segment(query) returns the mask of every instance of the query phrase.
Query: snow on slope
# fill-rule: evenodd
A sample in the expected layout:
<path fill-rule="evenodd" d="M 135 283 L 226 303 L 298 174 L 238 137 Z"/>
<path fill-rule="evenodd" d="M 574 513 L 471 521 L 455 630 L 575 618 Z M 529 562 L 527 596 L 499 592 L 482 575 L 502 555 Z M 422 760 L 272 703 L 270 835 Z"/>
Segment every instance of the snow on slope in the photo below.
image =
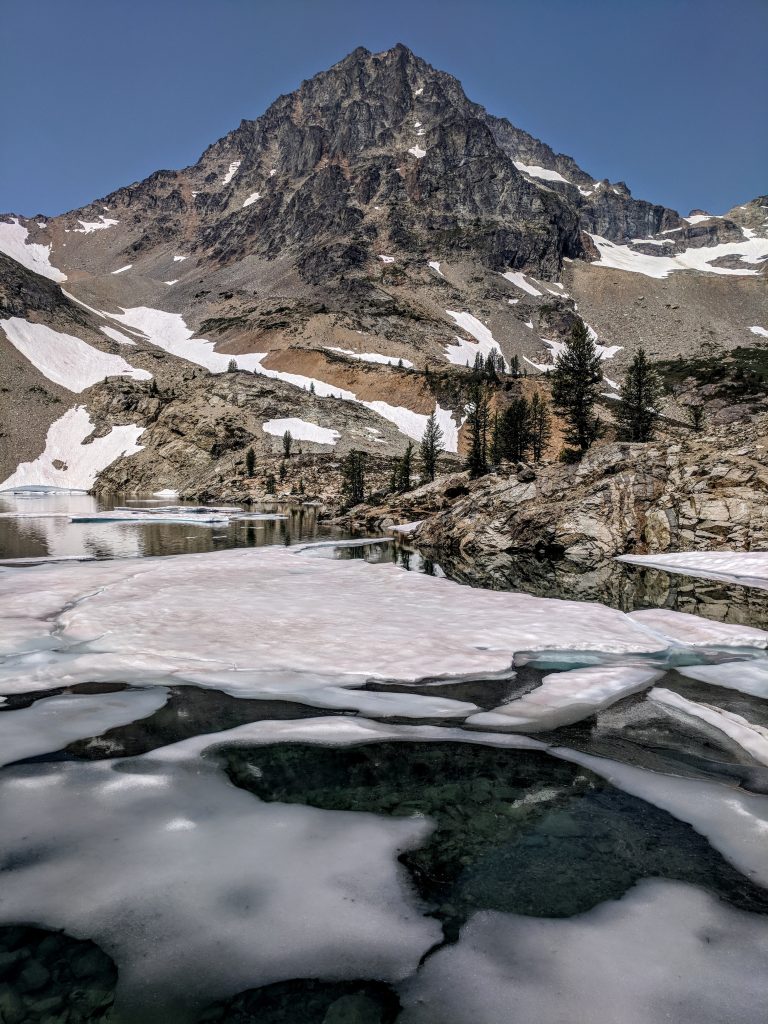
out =
<path fill-rule="evenodd" d="M 50 265 L 51 246 L 34 243 L 27 243 L 28 229 L 20 224 L 15 218 L 11 223 L 0 222 L 0 251 L 6 254 L 28 269 L 56 282 L 66 281 L 67 275 Z"/>
<path fill-rule="evenodd" d="M 136 342 L 117 330 L 108 326 L 102 326 L 101 331 L 112 340 L 121 345 L 135 346 Z"/>
<path fill-rule="evenodd" d="M 388 356 L 376 353 L 358 353 L 354 351 L 338 347 L 328 346 L 324 346 L 330 351 L 346 355 L 359 360 L 374 363 L 390 365 L 397 365 L 401 362 L 403 367 L 408 368 L 412 368 L 414 364 L 409 360 L 400 357 Z"/>
<path fill-rule="evenodd" d="M 100 214 L 99 220 L 94 222 L 88 222 L 81 220 L 77 220 L 81 227 L 73 230 L 77 233 L 82 233 L 89 234 L 99 230 L 103 230 L 118 225 L 119 221 L 114 219 L 106 218 Z"/>
<path fill-rule="evenodd" d="M 266 421 L 263 425 L 263 430 L 271 435 L 282 437 L 288 430 L 295 440 L 308 441 L 320 444 L 326 444 L 335 445 L 340 436 L 339 431 L 321 426 L 298 418 L 283 418 Z"/>
<path fill-rule="evenodd" d="M 542 296 L 543 293 L 528 282 L 525 276 L 522 272 L 515 272 L 509 271 L 500 275 L 522 290 L 534 296 Z"/>
<path fill-rule="evenodd" d="M 237 172 L 241 164 L 241 160 L 237 160 L 230 163 L 228 170 L 222 180 L 222 184 L 228 184 Z"/>
<path fill-rule="evenodd" d="M 47 434 L 45 451 L 34 461 L 20 464 L 14 473 L 0 484 L 0 490 L 27 486 L 42 485 L 87 490 L 92 487 L 98 474 L 121 456 L 133 454 L 142 449 L 136 442 L 145 429 L 135 425 L 114 426 L 108 435 L 94 439 L 88 444 L 84 443 L 94 428 L 89 413 L 82 405 L 69 410 L 50 426 Z"/>
<path fill-rule="evenodd" d="M 127 376 L 137 380 L 147 380 L 153 377 L 148 371 L 132 367 L 120 356 L 101 351 L 74 336 L 55 331 L 45 325 L 30 323 L 17 316 L 0 322 L 8 339 L 45 377 L 73 392 L 78 393 L 109 376 Z"/>
<path fill-rule="evenodd" d="M 268 353 L 251 353 L 235 356 L 215 352 L 213 342 L 205 339 L 194 338 L 194 332 L 189 329 L 181 315 L 147 307 L 124 308 L 122 314 L 110 314 L 111 319 L 137 329 L 145 334 L 149 342 L 176 356 L 200 365 L 213 372 L 225 372 L 231 360 L 235 359 L 239 369 L 258 370 L 260 362 Z"/>
<path fill-rule="evenodd" d="M 470 313 L 445 310 L 457 325 L 476 339 L 475 343 L 456 337 L 455 342 L 445 347 L 445 356 L 453 364 L 463 366 L 468 362 L 472 366 L 478 353 L 485 359 L 491 352 L 501 355 L 501 349 L 499 343 L 494 339 L 490 330 L 479 320 Z"/>
<path fill-rule="evenodd" d="M 664 279 L 672 272 L 684 270 L 695 270 L 722 275 L 753 276 L 759 274 L 759 269 L 751 269 L 747 264 L 758 264 L 768 256 L 768 238 L 745 239 L 739 242 L 725 243 L 699 248 L 690 248 L 674 255 L 651 256 L 634 251 L 627 245 L 619 245 L 597 235 L 590 235 L 600 253 L 600 260 L 594 261 L 592 265 L 642 274 L 651 278 Z M 714 267 L 710 262 L 726 256 L 741 256 L 744 268 Z"/>
<path fill-rule="evenodd" d="M 571 184 L 569 181 L 556 171 L 536 165 L 526 165 L 520 162 L 514 161 L 515 167 L 520 171 L 530 176 L 546 180 L 562 182 L 567 184 Z"/>

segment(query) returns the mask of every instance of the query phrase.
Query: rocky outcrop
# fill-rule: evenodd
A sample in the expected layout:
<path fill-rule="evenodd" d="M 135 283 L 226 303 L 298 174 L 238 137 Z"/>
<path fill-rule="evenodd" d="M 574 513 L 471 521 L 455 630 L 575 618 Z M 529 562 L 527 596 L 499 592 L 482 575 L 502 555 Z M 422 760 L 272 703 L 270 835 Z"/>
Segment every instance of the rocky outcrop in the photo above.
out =
<path fill-rule="evenodd" d="M 425 521 L 412 537 L 417 545 L 484 557 L 495 553 L 528 552 L 590 563 L 626 552 L 660 552 L 669 550 L 768 549 L 768 466 L 764 441 L 768 417 L 743 427 L 736 446 L 724 431 L 704 441 L 697 436 L 676 444 L 610 444 L 594 449 L 578 466 L 556 464 L 535 469 L 527 467 L 493 474 L 472 483 L 467 495 Z"/>

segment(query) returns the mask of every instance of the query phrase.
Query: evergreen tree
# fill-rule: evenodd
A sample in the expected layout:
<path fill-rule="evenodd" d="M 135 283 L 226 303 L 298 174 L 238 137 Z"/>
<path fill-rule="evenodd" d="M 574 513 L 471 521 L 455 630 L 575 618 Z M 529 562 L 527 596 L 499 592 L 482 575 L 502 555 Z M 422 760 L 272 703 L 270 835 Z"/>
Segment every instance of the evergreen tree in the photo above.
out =
<path fill-rule="evenodd" d="M 227 367 L 228 372 L 237 372 L 238 368 L 236 359 L 231 358 L 228 363 L 228 369 Z"/>
<path fill-rule="evenodd" d="M 274 494 L 276 491 L 276 480 L 274 475 L 271 471 L 267 476 L 265 482 L 265 489 L 268 494 Z"/>
<path fill-rule="evenodd" d="M 496 356 L 495 352 L 490 352 L 486 358 L 484 369 L 485 376 L 487 380 L 494 383 L 498 382 L 497 367 Z"/>
<path fill-rule="evenodd" d="M 704 419 L 704 410 L 703 405 L 698 404 L 688 406 L 688 413 L 692 429 L 697 434 L 702 432 Z"/>
<path fill-rule="evenodd" d="M 282 484 L 287 476 L 287 468 L 285 462 L 281 462 L 279 469 L 279 479 Z"/>
<path fill-rule="evenodd" d="M 310 381 L 309 393 L 313 395 L 316 394 L 314 381 Z"/>
<path fill-rule="evenodd" d="M 286 430 L 284 434 L 282 439 L 284 456 L 287 458 L 290 457 L 293 438 L 289 430 Z"/>
<path fill-rule="evenodd" d="M 652 437 L 658 416 L 661 393 L 661 382 L 657 373 L 648 362 L 644 348 L 640 347 L 635 354 L 631 364 L 624 377 L 620 390 L 621 400 L 618 411 L 618 419 L 622 433 L 627 440 L 641 442 L 649 441 Z"/>
<path fill-rule="evenodd" d="M 510 374 L 514 377 L 518 377 L 521 375 L 520 366 L 520 361 L 518 355 L 512 355 L 510 362 Z"/>
<path fill-rule="evenodd" d="M 350 508 L 363 502 L 365 494 L 365 472 L 366 456 L 365 452 L 352 449 L 342 464 L 342 491 L 347 497 Z"/>
<path fill-rule="evenodd" d="M 503 430 L 505 445 L 504 455 L 513 461 L 524 461 L 530 442 L 530 410 L 526 397 L 522 396 L 513 400 L 504 412 L 504 423 Z"/>
<path fill-rule="evenodd" d="M 547 444 L 551 436 L 551 417 L 548 400 L 537 390 L 532 397 L 530 405 L 530 441 L 533 458 L 536 463 L 540 462 Z"/>
<path fill-rule="evenodd" d="M 413 461 L 413 443 L 409 440 L 403 455 L 395 464 L 391 480 L 391 490 L 398 492 L 404 492 L 411 489 L 411 477 Z"/>
<path fill-rule="evenodd" d="M 498 466 L 506 455 L 507 446 L 504 431 L 504 417 L 499 417 L 498 412 L 494 413 L 491 433 L 490 460 L 492 465 Z"/>
<path fill-rule="evenodd" d="M 478 351 L 475 357 L 473 367 L 473 376 L 478 380 L 482 379 L 485 374 L 485 362 L 481 353 Z"/>
<path fill-rule="evenodd" d="M 429 416 L 420 445 L 420 458 L 423 480 L 432 481 L 435 477 L 438 458 L 444 450 L 444 432 L 437 422 L 434 412 Z"/>
<path fill-rule="evenodd" d="M 488 424 L 488 397 L 485 389 L 478 380 L 473 387 L 472 397 L 467 410 L 467 421 L 469 425 L 470 449 L 467 466 L 473 479 L 488 472 L 487 432 Z"/>
<path fill-rule="evenodd" d="M 248 478 L 252 478 L 254 474 L 255 462 L 255 453 L 253 448 L 249 447 L 246 453 L 246 475 Z"/>
<path fill-rule="evenodd" d="M 599 425 L 592 411 L 603 380 L 601 361 L 584 323 L 579 323 L 573 329 L 571 337 L 556 360 L 552 375 L 552 401 L 567 422 L 566 442 L 577 447 L 580 454 L 586 452 L 598 435 Z"/>

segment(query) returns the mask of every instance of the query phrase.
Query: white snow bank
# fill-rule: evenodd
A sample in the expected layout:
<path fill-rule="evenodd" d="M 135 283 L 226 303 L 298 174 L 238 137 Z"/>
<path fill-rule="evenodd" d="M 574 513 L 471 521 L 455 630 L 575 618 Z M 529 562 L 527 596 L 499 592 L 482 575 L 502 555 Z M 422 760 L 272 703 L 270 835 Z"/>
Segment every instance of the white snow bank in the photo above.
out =
<path fill-rule="evenodd" d="M 428 266 L 436 272 L 440 277 L 444 277 L 444 276 L 441 270 L 441 263 L 437 261 L 428 261 Z"/>
<path fill-rule="evenodd" d="M 247 197 L 243 203 L 243 208 L 250 206 L 261 198 L 261 193 L 257 191 L 252 193 Z"/>
<path fill-rule="evenodd" d="M 456 325 L 474 337 L 476 342 L 470 342 L 457 336 L 454 343 L 449 344 L 445 349 L 446 358 L 453 364 L 463 366 L 468 362 L 472 367 L 478 352 L 485 359 L 491 352 L 501 355 L 501 348 L 499 344 L 494 338 L 488 327 L 470 313 L 446 310 L 447 314 L 455 321 Z"/>
<path fill-rule="evenodd" d="M 178 491 L 170 488 L 166 488 L 153 493 L 153 497 L 162 498 L 178 498 Z"/>
<path fill-rule="evenodd" d="M 222 184 L 226 185 L 231 181 L 241 165 L 241 160 L 237 160 L 231 162 L 227 171 L 222 180 Z"/>
<path fill-rule="evenodd" d="M 768 330 L 760 326 L 751 326 L 750 329 L 751 333 L 759 336 L 768 338 Z"/>
<path fill-rule="evenodd" d="M 131 269 L 133 265 L 129 264 L 122 267 L 112 272 L 113 275 L 117 275 L 125 272 Z"/>
<path fill-rule="evenodd" d="M 753 660 L 676 668 L 679 674 L 715 686 L 731 689 L 762 698 L 768 698 L 768 659 L 757 659 Z"/>
<path fill-rule="evenodd" d="M 552 355 L 552 361 L 548 363 L 538 363 L 524 356 L 528 363 L 544 373 L 552 370 L 558 357 L 566 350 L 566 344 L 559 341 L 541 338 L 542 342 L 547 345 Z M 595 343 L 596 354 L 603 360 L 611 359 L 624 347 L 619 345 L 609 346 L 603 346 Z M 604 378 L 611 387 L 618 388 L 618 384 L 606 378 Z M 588 328 L 594 342 L 597 336 L 592 328 Z M 608 397 L 617 397 L 609 395 Z"/>
<path fill-rule="evenodd" d="M 188 257 L 184 255 L 174 255 L 173 257 L 173 261 L 176 262 L 180 262 L 186 260 Z"/>
<path fill-rule="evenodd" d="M 701 721 L 726 735 L 761 764 L 768 765 L 768 729 L 748 721 L 740 715 L 709 704 L 696 702 L 683 697 L 676 692 L 663 688 L 654 687 L 650 692 L 649 697 L 658 703 Z"/>
<path fill-rule="evenodd" d="M 395 262 L 395 258 L 389 255 L 379 254 L 379 259 L 386 264 L 390 264 Z"/>
<path fill-rule="evenodd" d="M 205 367 L 213 372 L 226 372 L 231 359 L 235 359 L 239 369 L 262 371 L 259 363 L 268 353 L 251 353 L 235 356 L 216 352 L 212 341 L 194 338 L 194 332 L 189 329 L 181 315 L 147 307 L 124 308 L 122 314 L 111 314 L 112 319 L 141 331 L 150 343 L 176 356 Z"/>
<path fill-rule="evenodd" d="M 682 218 L 692 225 L 694 225 L 714 219 L 722 219 L 722 217 L 717 215 L 711 215 L 706 213 L 704 214 L 698 214 Z"/>
<path fill-rule="evenodd" d="M 404 368 L 411 368 L 414 366 L 413 362 L 407 359 L 399 357 L 389 356 L 377 353 L 359 353 L 352 350 L 330 346 L 325 346 L 330 351 L 349 356 L 356 359 L 367 362 L 390 365 L 397 365 L 401 362 Z"/>
<path fill-rule="evenodd" d="M 423 437 L 429 415 L 414 412 L 407 408 L 394 406 L 382 401 L 367 401 L 360 403 L 394 424 L 404 435 L 415 441 L 420 441 Z M 442 409 L 438 401 L 434 413 L 437 422 L 443 432 L 443 444 L 446 452 L 458 452 L 458 441 L 459 429 L 450 410 Z"/>
<path fill-rule="evenodd" d="M 641 881 L 619 900 L 607 901 L 586 914 L 564 919 L 549 919 L 487 911 L 476 913 L 462 930 L 459 943 L 439 949 L 401 990 L 403 1003 L 402 1024 L 430 1024 L 442 1020 L 454 1024 L 486 1024 L 510 1020 L 551 1024 L 668 1024 L 672 1020 L 702 1024 L 758 1024 L 768 995 L 764 966 L 768 957 L 768 924 L 764 917 L 739 912 L 707 892 L 686 884 L 655 879 Z"/>
<path fill-rule="evenodd" d="M 82 233 L 89 234 L 99 230 L 104 230 L 116 225 L 120 222 L 114 219 L 106 218 L 101 214 L 98 221 L 90 222 L 79 220 L 77 221 L 83 227 L 74 229 L 75 233 Z"/>
<path fill-rule="evenodd" d="M 45 451 L 33 461 L 20 464 L 14 473 L 0 484 L 0 490 L 32 485 L 46 485 L 84 490 L 90 490 L 100 472 L 121 456 L 134 454 L 142 449 L 136 442 L 145 429 L 135 425 L 114 426 L 109 434 L 94 439 L 88 444 L 84 443 L 95 427 L 83 405 L 69 410 L 50 426 L 47 434 Z"/>
<path fill-rule="evenodd" d="M 758 264 L 768 256 L 768 238 L 757 238 L 699 248 L 691 248 L 673 255 L 647 255 L 634 251 L 627 245 L 619 245 L 597 235 L 590 235 L 600 253 L 600 259 L 592 262 L 594 266 L 618 269 L 660 279 L 666 278 L 673 271 L 693 270 L 724 275 L 747 276 L 760 274 L 759 268 L 751 269 L 747 264 Z M 717 267 L 711 265 L 712 261 L 725 256 L 741 256 L 744 266 L 739 268 Z"/>
<path fill-rule="evenodd" d="M 558 172 L 538 165 L 526 165 L 520 162 L 514 161 L 515 167 L 520 171 L 530 176 L 546 180 L 562 182 L 568 184 L 572 184 Z"/>
<path fill-rule="evenodd" d="M 31 323 L 21 318 L 12 317 L 0 322 L 0 326 L 14 347 L 47 378 L 73 392 L 78 393 L 110 376 L 126 376 L 138 380 L 147 380 L 153 377 L 147 370 L 133 368 L 121 356 L 101 351 L 74 336 L 55 331 L 43 324 Z"/>
<path fill-rule="evenodd" d="M 616 558 L 620 561 L 659 569 L 669 572 L 697 577 L 712 578 L 743 585 L 768 589 L 768 552 L 748 552 L 715 551 L 711 552 L 681 552 L 646 555 L 623 555 Z"/>
<path fill-rule="evenodd" d="M 136 342 L 121 332 L 109 326 L 103 326 L 99 329 L 109 338 L 117 343 L 122 345 L 135 346 Z"/>
<path fill-rule="evenodd" d="M 323 427 L 308 421 L 297 418 L 279 418 L 263 422 L 263 429 L 266 433 L 276 436 L 282 437 L 288 430 L 295 440 L 312 442 L 320 444 L 335 445 L 341 435 L 337 430 Z"/>
<path fill-rule="evenodd" d="M 420 159 L 424 158 L 426 154 L 426 150 L 419 146 L 420 145 L 416 145 L 408 149 L 408 152 L 413 155 L 416 159 Z"/>
<path fill-rule="evenodd" d="M 144 689 L 130 689 L 120 692 L 93 695 L 69 694 L 37 700 L 30 707 L 0 714 L 0 765 L 6 765 L 18 760 L 59 750 L 74 741 L 95 736 L 115 727 L 129 724 L 152 714 L 165 704 L 169 692 L 163 686 Z"/>
<path fill-rule="evenodd" d="M 671 643 L 687 646 L 715 645 L 753 647 L 764 649 L 768 643 L 768 633 L 745 625 L 716 622 L 690 614 L 660 609 L 645 609 L 629 613 L 629 617 L 651 633 L 664 638 Z"/>
<path fill-rule="evenodd" d="M 540 686 L 529 693 L 489 712 L 482 712 L 471 717 L 470 721 L 473 726 L 501 726 L 521 731 L 546 731 L 579 721 L 612 704 L 651 685 L 661 674 L 660 670 L 639 666 L 595 666 L 548 674 L 544 677 Z"/>
<path fill-rule="evenodd" d="M 527 281 L 525 275 L 521 272 L 515 272 L 509 271 L 500 275 L 522 290 L 534 296 L 542 296 L 543 293 Z"/>
<path fill-rule="evenodd" d="M 0 251 L 6 254 L 26 268 L 56 282 L 66 281 L 68 276 L 50 264 L 51 245 L 45 245 L 27 242 L 28 229 L 20 224 L 18 219 L 14 219 L 9 223 L 0 221 Z"/>

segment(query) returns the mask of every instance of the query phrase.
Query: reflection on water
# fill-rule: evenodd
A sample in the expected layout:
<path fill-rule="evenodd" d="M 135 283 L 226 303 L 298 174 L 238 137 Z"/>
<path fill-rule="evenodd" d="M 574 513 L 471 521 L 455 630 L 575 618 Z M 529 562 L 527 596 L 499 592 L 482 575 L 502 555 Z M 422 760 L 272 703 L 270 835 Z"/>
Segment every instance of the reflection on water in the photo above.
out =
<path fill-rule="evenodd" d="M 288 518 L 255 521 L 241 520 L 211 524 L 111 522 L 70 522 L 70 516 L 89 516 L 124 504 L 147 510 L 169 504 L 167 499 L 126 499 L 119 494 L 98 498 L 87 494 L 67 493 L 5 493 L 0 493 L 0 559 L 50 557 L 126 558 L 207 552 L 239 547 L 255 547 L 332 537 L 341 534 L 317 524 L 317 508 L 286 503 L 252 506 L 249 511 L 272 512 Z"/>

